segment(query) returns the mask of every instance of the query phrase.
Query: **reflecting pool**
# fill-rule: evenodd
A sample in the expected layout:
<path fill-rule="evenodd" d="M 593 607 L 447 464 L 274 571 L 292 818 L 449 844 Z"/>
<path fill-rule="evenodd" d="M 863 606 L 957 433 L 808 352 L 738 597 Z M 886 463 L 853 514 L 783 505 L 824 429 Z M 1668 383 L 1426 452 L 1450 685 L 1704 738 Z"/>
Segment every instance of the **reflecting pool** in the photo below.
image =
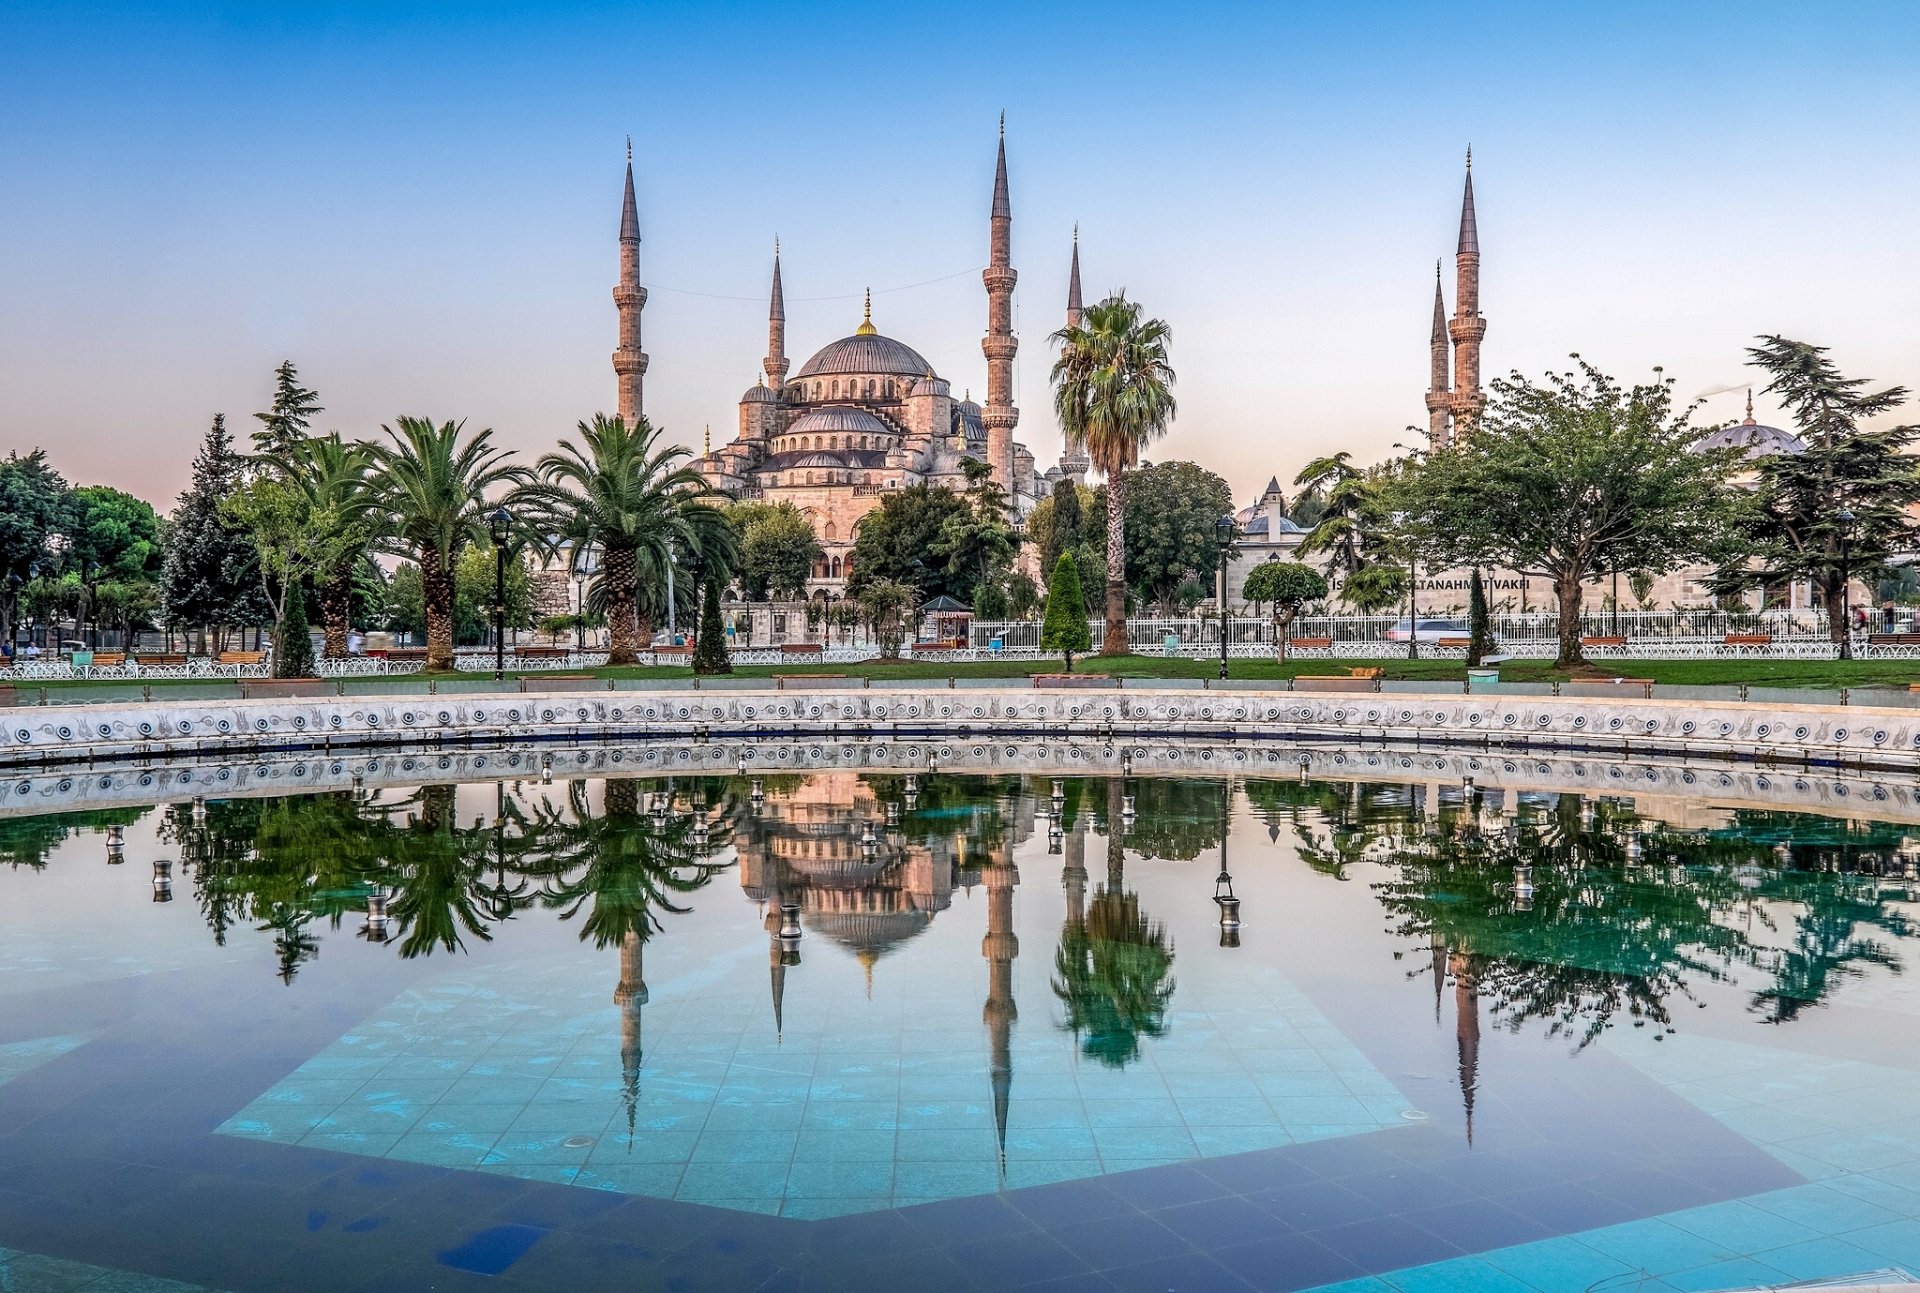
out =
<path fill-rule="evenodd" d="M 1920 996 L 1909 990 L 1920 834 L 1908 795 L 1864 784 L 1667 776 L 1586 765 L 1407 781 L 1393 765 L 1325 775 L 1061 775 L 791 766 L 757 775 L 578 776 L 528 760 L 497 781 L 464 764 L 292 795 L 161 776 L 149 792 L 176 798 L 0 816 L 0 1289 L 610 1288 L 1729 1289 L 1920 1266 Z"/>

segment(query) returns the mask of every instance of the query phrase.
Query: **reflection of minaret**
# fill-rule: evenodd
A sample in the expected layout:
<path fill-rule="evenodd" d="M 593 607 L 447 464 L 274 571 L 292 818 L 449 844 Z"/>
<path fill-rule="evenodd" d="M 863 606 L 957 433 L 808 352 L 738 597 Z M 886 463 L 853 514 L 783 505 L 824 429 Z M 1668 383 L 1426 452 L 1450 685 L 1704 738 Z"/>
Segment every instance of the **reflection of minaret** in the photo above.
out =
<path fill-rule="evenodd" d="M 1480 1040 L 1480 1031 L 1475 974 L 1466 955 L 1456 951 L 1450 958 L 1450 968 L 1455 982 L 1456 1035 L 1460 1083 L 1462 1092 L 1467 1142 L 1472 1144 L 1474 1103 L 1477 1092 L 1477 1071 Z"/>
<path fill-rule="evenodd" d="M 1085 925 L 1085 902 L 1088 873 L 1085 866 L 1085 820 L 1076 820 L 1074 829 L 1064 840 L 1064 864 L 1062 877 L 1066 900 L 1066 914 L 1068 923 L 1077 928 Z"/>
<path fill-rule="evenodd" d="M 981 950 L 990 967 L 989 991 L 982 1018 L 991 1033 L 991 1081 L 1000 1167 L 1004 1177 L 1006 1132 L 1012 1073 L 1010 1046 L 1012 1027 L 1017 1015 L 1013 992 L 1013 963 L 1018 954 L 1018 941 L 1013 931 L 1013 892 L 1019 876 L 1011 861 L 1011 844 L 1004 841 L 994 847 L 992 859 L 983 876 L 988 895 L 988 923 Z"/>
<path fill-rule="evenodd" d="M 1435 1018 L 1437 1024 L 1442 1016 L 1442 1008 L 1447 962 L 1447 951 L 1445 945 L 1436 938 L 1431 947 Z"/>
<path fill-rule="evenodd" d="M 623 1099 L 626 1109 L 630 1144 L 636 1119 L 642 1058 L 642 1007 L 648 1002 L 648 990 L 643 977 L 642 955 L 644 944 L 638 933 L 630 931 L 623 936 L 620 952 L 620 978 L 613 1000 L 621 1012 L 621 1048 Z"/>

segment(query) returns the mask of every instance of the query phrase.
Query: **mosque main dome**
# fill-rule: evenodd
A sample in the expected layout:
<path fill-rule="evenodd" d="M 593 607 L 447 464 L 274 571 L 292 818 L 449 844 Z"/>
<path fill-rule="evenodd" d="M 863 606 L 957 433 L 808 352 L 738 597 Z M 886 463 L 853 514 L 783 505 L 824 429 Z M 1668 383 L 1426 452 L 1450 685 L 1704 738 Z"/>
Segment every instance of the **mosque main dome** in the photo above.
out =
<path fill-rule="evenodd" d="M 925 359 L 906 344 L 875 332 L 862 332 L 833 341 L 813 355 L 797 372 L 796 378 L 852 374 L 865 375 L 894 375 L 923 379 L 932 369 Z"/>

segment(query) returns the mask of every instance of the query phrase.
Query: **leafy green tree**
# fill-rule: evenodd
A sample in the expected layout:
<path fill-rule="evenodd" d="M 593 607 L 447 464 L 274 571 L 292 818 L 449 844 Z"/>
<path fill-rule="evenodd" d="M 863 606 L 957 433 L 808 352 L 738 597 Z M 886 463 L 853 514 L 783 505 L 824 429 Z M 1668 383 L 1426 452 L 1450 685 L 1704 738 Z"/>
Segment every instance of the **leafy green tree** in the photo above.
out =
<path fill-rule="evenodd" d="M 262 427 L 253 433 L 256 455 L 283 468 L 309 432 L 313 418 L 325 410 L 317 403 L 317 393 L 300 385 L 296 369 L 292 361 L 284 361 L 275 371 L 275 393 L 269 411 L 253 414 Z"/>
<path fill-rule="evenodd" d="M 292 678 L 311 677 L 314 672 L 314 658 L 309 621 L 306 614 L 304 594 L 299 583 L 295 582 L 288 588 L 284 617 L 280 632 L 276 638 L 272 674 L 277 678 Z"/>
<path fill-rule="evenodd" d="M 971 580 L 954 577 L 946 564 L 929 555 L 949 519 L 971 511 L 967 498 L 949 488 L 922 483 L 882 494 L 879 506 L 861 518 L 856 532 L 848 590 L 857 597 L 870 582 L 907 583 L 928 599 L 944 594 L 970 603 Z"/>
<path fill-rule="evenodd" d="M 49 465 L 45 452 L 37 448 L 23 457 L 12 450 L 0 463 L 0 585 L 12 575 L 24 582 L 34 577 L 36 566 L 42 574 L 52 574 L 55 563 L 46 542 L 54 534 L 65 534 L 71 522 L 69 484 Z M 8 597 L 0 613 L 0 637 L 12 640 L 15 599 Z"/>
<path fill-rule="evenodd" d="M 870 631 L 881 648 L 882 658 L 898 659 L 909 620 L 923 598 L 912 585 L 893 580 L 875 579 L 867 582 L 858 593 L 858 600 Z"/>
<path fill-rule="evenodd" d="M 226 628 L 262 624 L 272 614 L 260 586 L 258 555 L 246 527 L 232 520 L 222 505 L 243 486 L 245 462 L 235 451 L 222 415 L 216 415 L 194 460 L 190 487 L 180 495 L 167 532 L 167 545 L 161 577 L 162 615 L 173 627 L 214 629 L 223 637 Z"/>
<path fill-rule="evenodd" d="M 1844 541 L 1848 576 L 1872 577 L 1893 554 L 1912 550 L 1920 536 L 1912 510 L 1920 500 L 1920 459 L 1907 450 L 1920 435 L 1920 425 L 1902 424 L 1866 430 L 1861 423 L 1892 412 L 1906 402 L 1909 393 L 1899 385 L 1870 391 L 1868 379 L 1843 377 L 1822 347 L 1769 335 L 1749 351 L 1755 365 L 1772 376 L 1766 390 L 1778 394 L 1799 427 L 1805 452 L 1776 454 L 1760 460 L 1744 528 L 1755 557 L 1749 561 L 1738 550 L 1723 562 L 1719 586 L 1724 589 L 1762 581 L 1809 580 L 1824 599 L 1832 641 L 1847 641 L 1842 592 Z"/>
<path fill-rule="evenodd" d="M 1091 645 L 1084 595 L 1073 558 L 1064 551 L 1057 560 L 1049 579 L 1047 602 L 1040 643 L 1042 651 L 1060 651 L 1065 654 L 1065 669 L 1072 673 L 1074 653 L 1086 651 Z"/>
<path fill-rule="evenodd" d="M 516 497 L 544 517 L 556 532 L 573 540 L 576 560 L 589 543 L 600 548 L 602 605 L 610 630 L 610 664 L 635 664 L 641 644 L 652 639 L 652 619 L 640 616 L 642 583 L 665 586 L 668 566 L 679 550 L 692 546 L 696 512 L 712 513 L 706 522 L 717 523 L 720 514 L 703 479 L 687 462 L 691 452 L 682 446 L 664 444 L 664 435 L 642 416 L 631 427 L 621 418 L 599 414 L 578 424 L 579 443 L 563 439 L 559 452 L 543 455 L 537 466 L 538 479 L 526 485 Z"/>
<path fill-rule="evenodd" d="M 1006 620 L 1010 614 L 1010 599 L 1004 587 L 999 582 L 985 582 L 976 587 L 972 610 L 977 621 L 996 622 Z"/>
<path fill-rule="evenodd" d="M 1089 538 L 1087 517 L 1094 505 L 1094 491 L 1064 477 L 1056 483 L 1050 495 L 1039 502 L 1026 518 L 1025 527 L 1027 541 L 1037 550 L 1042 570 L 1051 570 L 1062 552 L 1072 551 Z"/>
<path fill-rule="evenodd" d="M 1277 657 L 1285 659 L 1288 629 L 1304 604 L 1325 599 L 1328 594 L 1327 579 L 1317 571 L 1303 563 L 1268 560 L 1249 573 L 1243 586 L 1243 596 L 1251 601 L 1272 603 L 1274 647 Z"/>
<path fill-rule="evenodd" d="M 1171 389 L 1176 377 L 1167 357 L 1171 331 L 1162 320 L 1143 318 L 1138 303 L 1128 301 L 1122 291 L 1083 311 L 1079 325 L 1060 329 L 1051 339 L 1061 348 L 1051 373 L 1057 416 L 1070 447 L 1083 448 L 1106 477 L 1108 488 L 1106 548 L 1106 624 L 1101 654 L 1127 654 L 1125 517 L 1126 473 L 1139 459 L 1141 451 L 1168 430 L 1176 408 Z"/>
<path fill-rule="evenodd" d="M 1489 610 L 1481 570 L 1476 566 L 1472 572 L 1470 587 L 1469 612 L 1469 636 L 1467 652 L 1467 662 L 1469 666 L 1479 666 L 1493 646 L 1493 638 Z"/>
<path fill-rule="evenodd" d="M 803 596 L 817 562 L 825 553 L 811 523 L 792 503 L 784 501 L 776 503 L 742 502 L 727 508 L 727 515 L 740 537 L 740 562 L 738 575 L 743 593 L 750 600 L 791 599 Z"/>
<path fill-rule="evenodd" d="M 1006 613 L 1008 617 L 1023 620 L 1031 619 L 1042 602 L 1040 591 L 1032 577 L 1023 572 L 1017 571 L 1009 573 L 1006 584 Z M 1085 586 L 1083 581 L 1083 596 Z"/>
<path fill-rule="evenodd" d="M 1406 553 L 1396 545 L 1389 493 L 1403 472 L 1398 461 L 1363 469 L 1352 467 L 1349 454 L 1344 451 L 1312 461 L 1295 477 L 1295 484 L 1306 488 L 1296 501 L 1313 499 L 1318 515 L 1297 550 L 1300 557 L 1325 554 L 1329 573 L 1341 577 L 1340 598 L 1365 615 L 1388 610 L 1405 598 L 1408 588 Z"/>
<path fill-rule="evenodd" d="M 720 608 L 718 579 L 709 579 L 703 584 L 701 613 L 692 665 L 696 674 L 708 675 L 732 673 Z"/>
<path fill-rule="evenodd" d="M 510 452 L 492 447 L 490 429 L 467 435 L 461 422 L 437 424 L 423 418 L 401 417 L 394 428 L 382 426 L 391 443 L 376 446 L 375 494 L 383 529 L 400 555 L 410 556 L 420 565 L 425 608 L 428 670 L 445 671 L 454 668 L 454 573 L 459 554 L 471 544 L 488 542 L 488 491 L 527 484 L 527 470 L 509 463 Z"/>
<path fill-rule="evenodd" d="M 156 583 L 163 567 L 165 553 L 161 522 L 150 504 L 132 495 L 107 486 L 87 486 L 72 490 L 68 548 L 64 558 L 69 571 L 81 587 L 79 609 L 83 620 L 96 619 L 95 606 L 101 585 L 108 582 L 128 585 Z M 131 594 L 122 594 L 123 600 L 131 602 Z"/>
<path fill-rule="evenodd" d="M 1582 360 L 1577 373 L 1548 374 L 1542 385 L 1518 375 L 1491 383 L 1495 395 L 1473 435 L 1451 450 L 1426 456 L 1395 492 L 1425 546 L 1453 564 L 1495 565 L 1548 578 L 1557 590 L 1560 668 L 1580 664 L 1582 583 L 1615 568 L 1663 571 L 1710 554 L 1725 517 L 1733 453 L 1699 452 L 1687 412 L 1673 410 L 1671 378 L 1624 388 Z"/>
<path fill-rule="evenodd" d="M 1215 526 L 1219 517 L 1234 510 L 1231 488 L 1223 478 L 1193 463 L 1179 461 L 1146 465 L 1129 473 L 1125 509 L 1126 579 L 1142 598 L 1158 604 L 1162 613 L 1170 613 L 1182 585 L 1192 579 L 1211 589 L 1220 558 Z"/>
<path fill-rule="evenodd" d="M 928 551 L 931 556 L 945 559 L 946 586 L 957 599 L 972 604 L 977 588 L 994 582 L 1011 563 L 1018 541 L 1009 521 L 1010 506 L 1005 493 L 993 481 L 990 466 L 970 457 L 960 463 L 967 479 L 966 508 L 947 517 Z"/>

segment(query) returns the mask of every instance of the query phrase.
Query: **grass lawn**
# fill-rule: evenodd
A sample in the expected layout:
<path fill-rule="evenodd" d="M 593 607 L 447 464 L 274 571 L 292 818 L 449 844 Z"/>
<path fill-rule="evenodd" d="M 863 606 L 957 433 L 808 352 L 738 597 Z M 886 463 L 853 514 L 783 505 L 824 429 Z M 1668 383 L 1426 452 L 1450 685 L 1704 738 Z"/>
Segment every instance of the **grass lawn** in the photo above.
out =
<path fill-rule="evenodd" d="M 1904 688 L 1909 682 L 1920 682 L 1920 661 L 1822 661 L 1746 659 L 1696 660 L 1610 660 L 1588 667 L 1580 676 L 1596 678 L 1624 676 L 1677 685 L 1738 685 L 1826 689 L 1879 686 Z M 896 663 L 751 665 L 735 668 L 735 677 L 770 677 L 776 674 L 833 674 L 884 681 L 913 681 L 953 677 L 1019 678 L 1060 671 L 1056 661 L 991 661 L 955 663 L 906 659 Z M 1234 660 L 1229 667 L 1235 679 L 1282 679 L 1304 674 L 1343 674 L 1353 665 L 1378 666 L 1386 679 L 1456 681 L 1464 678 L 1464 665 L 1458 660 Z M 1120 677 L 1201 680 L 1217 677 L 1218 661 L 1136 655 L 1115 659 L 1083 658 L 1076 661 L 1076 671 L 1105 673 Z M 1569 673 L 1543 660 L 1514 660 L 1500 666 L 1503 681 L 1538 682 L 1567 680 Z M 586 671 L 603 678 L 690 678 L 686 666 L 607 667 Z M 23 690 L 44 685 L 50 691 L 92 687 L 124 689 L 132 683 L 54 681 L 23 684 Z M 156 680 L 150 684 L 158 696 L 168 687 L 210 680 Z M 485 674 L 407 675 L 407 677 L 473 680 Z"/>

